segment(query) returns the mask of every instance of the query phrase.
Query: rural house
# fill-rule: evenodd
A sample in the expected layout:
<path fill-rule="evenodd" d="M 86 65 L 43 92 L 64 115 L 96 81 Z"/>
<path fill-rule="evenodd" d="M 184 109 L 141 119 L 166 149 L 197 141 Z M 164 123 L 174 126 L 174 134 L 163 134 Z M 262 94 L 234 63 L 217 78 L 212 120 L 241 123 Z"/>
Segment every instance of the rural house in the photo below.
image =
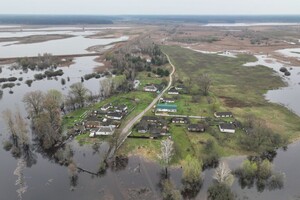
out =
<path fill-rule="evenodd" d="M 173 95 L 178 95 L 179 94 L 178 90 L 174 89 L 176 88 L 171 88 L 170 90 L 169 88 L 168 94 Z"/>
<path fill-rule="evenodd" d="M 200 124 L 190 124 L 188 127 L 188 131 L 193 132 L 204 132 L 205 130 L 205 129 L 204 125 Z"/>
<path fill-rule="evenodd" d="M 232 112 L 215 112 L 214 115 L 215 117 L 220 118 L 233 117 L 233 116 Z"/>
<path fill-rule="evenodd" d="M 106 111 L 110 109 L 111 107 L 112 109 L 112 104 L 110 103 L 108 104 L 107 104 L 101 107 L 100 110 L 102 111 Z"/>
<path fill-rule="evenodd" d="M 89 129 L 92 128 L 99 128 L 100 126 L 100 121 L 86 121 L 84 124 L 85 128 Z"/>
<path fill-rule="evenodd" d="M 188 122 L 188 118 L 186 117 L 176 117 L 172 118 L 171 122 L 177 124 L 187 124 Z"/>
<path fill-rule="evenodd" d="M 128 107 L 124 104 L 123 105 L 119 105 L 114 107 L 114 111 L 117 112 L 122 113 L 123 112 L 127 112 Z"/>
<path fill-rule="evenodd" d="M 114 112 L 110 113 L 109 112 L 106 116 L 108 119 L 121 120 L 123 117 L 122 113 Z"/>
<path fill-rule="evenodd" d="M 163 112 L 177 112 L 177 105 L 173 104 L 157 104 L 156 109 L 156 111 Z"/>
<path fill-rule="evenodd" d="M 160 98 L 160 102 L 165 103 L 175 103 L 175 99 L 171 98 Z"/>
<path fill-rule="evenodd" d="M 235 126 L 233 124 L 229 123 L 223 123 L 219 125 L 220 132 L 225 133 L 235 133 Z"/>
<path fill-rule="evenodd" d="M 93 132 L 90 133 L 89 137 L 101 136 L 102 135 L 111 135 L 113 134 L 115 130 L 115 126 L 109 125 L 111 126 L 101 126 L 97 131 Z"/>
<path fill-rule="evenodd" d="M 137 125 L 137 129 L 138 133 L 147 133 L 149 130 L 149 123 L 146 121 L 142 121 L 138 123 L 140 124 Z"/>
<path fill-rule="evenodd" d="M 146 86 L 144 87 L 144 91 L 149 92 L 156 92 L 158 90 L 156 86 L 152 85 L 148 86 Z"/>

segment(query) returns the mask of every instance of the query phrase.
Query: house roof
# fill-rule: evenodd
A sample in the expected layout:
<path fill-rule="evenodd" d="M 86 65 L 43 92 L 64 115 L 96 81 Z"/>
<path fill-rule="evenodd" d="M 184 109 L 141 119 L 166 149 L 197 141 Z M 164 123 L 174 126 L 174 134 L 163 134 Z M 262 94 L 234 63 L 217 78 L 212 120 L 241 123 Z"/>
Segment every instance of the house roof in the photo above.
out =
<path fill-rule="evenodd" d="M 149 85 L 151 86 L 145 86 L 144 89 L 146 89 L 157 90 L 157 87 L 153 85 Z"/>
<path fill-rule="evenodd" d="M 140 130 L 148 130 L 149 126 L 148 122 L 146 121 L 142 121 L 137 125 L 137 129 Z"/>
<path fill-rule="evenodd" d="M 171 121 L 188 121 L 187 117 L 175 117 L 171 119 L 173 120 Z"/>
<path fill-rule="evenodd" d="M 113 126 L 101 126 L 98 131 L 99 132 L 113 132 L 114 130 Z"/>
<path fill-rule="evenodd" d="M 232 115 L 232 112 L 216 112 L 215 114 L 219 116 L 224 115 Z"/>
<path fill-rule="evenodd" d="M 157 104 L 157 107 L 155 108 L 160 109 L 177 109 L 177 105 L 173 104 Z"/>
<path fill-rule="evenodd" d="M 106 109 L 112 106 L 112 105 L 113 104 L 109 103 L 104 105 L 100 108 Z"/>
<path fill-rule="evenodd" d="M 115 106 L 115 109 L 125 110 L 124 109 L 128 107 L 124 104 L 121 105 Z"/>
<path fill-rule="evenodd" d="M 223 123 L 219 125 L 221 129 L 226 129 L 235 130 L 235 126 L 233 124 L 227 123 Z"/>
<path fill-rule="evenodd" d="M 171 88 L 171 90 L 170 88 L 168 92 L 171 92 L 178 93 L 178 90 L 174 89 L 176 88 Z"/>
<path fill-rule="evenodd" d="M 88 121 L 84 124 L 87 126 L 100 126 L 100 122 L 98 121 Z"/>
<path fill-rule="evenodd" d="M 113 113 L 108 113 L 107 116 L 118 117 L 122 117 L 123 115 L 121 113 L 115 112 L 111 112 Z"/>
<path fill-rule="evenodd" d="M 190 124 L 188 127 L 188 129 L 204 129 L 204 125 L 200 124 Z"/>

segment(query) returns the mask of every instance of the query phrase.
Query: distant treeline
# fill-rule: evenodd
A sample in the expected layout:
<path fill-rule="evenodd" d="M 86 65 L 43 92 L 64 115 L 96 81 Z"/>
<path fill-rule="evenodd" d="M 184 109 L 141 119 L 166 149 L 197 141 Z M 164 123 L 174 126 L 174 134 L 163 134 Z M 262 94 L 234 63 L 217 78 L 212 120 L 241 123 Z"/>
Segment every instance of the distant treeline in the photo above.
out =
<path fill-rule="evenodd" d="M 0 24 L 16 24 L 37 25 L 65 25 L 86 24 L 113 24 L 113 20 L 119 19 L 117 17 L 109 16 L 102 16 L 82 15 L 84 16 L 78 15 L 0 15 Z"/>
<path fill-rule="evenodd" d="M 113 24 L 113 21 L 121 21 L 126 19 L 126 21 L 158 23 L 169 22 L 181 22 L 202 23 L 206 24 L 207 23 L 261 23 L 275 22 L 284 23 L 300 23 L 300 15 L 134 15 L 114 16 L 80 15 L 0 15 L 0 24 L 16 24 L 39 25 L 63 25 L 86 24 Z"/>
<path fill-rule="evenodd" d="M 274 22 L 283 23 L 299 23 L 300 21 L 300 15 L 263 15 L 265 16 L 259 15 L 250 15 L 252 16 L 246 15 L 143 15 L 139 16 L 127 16 L 127 20 L 128 18 L 134 21 L 145 22 L 154 22 L 152 23 L 159 22 L 185 22 L 202 23 L 206 24 L 207 23 L 272 23 L 270 22 L 276 23 Z"/>

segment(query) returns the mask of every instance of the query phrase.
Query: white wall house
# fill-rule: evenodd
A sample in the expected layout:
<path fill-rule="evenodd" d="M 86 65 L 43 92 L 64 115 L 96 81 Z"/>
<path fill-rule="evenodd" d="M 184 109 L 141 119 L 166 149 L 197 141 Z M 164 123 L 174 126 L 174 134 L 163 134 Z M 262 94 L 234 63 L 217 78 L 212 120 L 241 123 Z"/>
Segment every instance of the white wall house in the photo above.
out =
<path fill-rule="evenodd" d="M 108 135 L 112 135 L 113 134 L 115 130 L 115 126 L 113 125 L 109 125 L 111 126 L 102 126 L 96 131 L 90 133 L 89 137 L 102 136 Z"/>
<path fill-rule="evenodd" d="M 220 132 L 225 133 L 235 133 L 235 126 L 232 124 L 228 123 L 224 123 L 219 125 Z"/>
<path fill-rule="evenodd" d="M 158 90 L 157 87 L 156 87 L 153 85 L 149 86 L 144 87 L 144 91 L 151 92 L 156 92 Z"/>

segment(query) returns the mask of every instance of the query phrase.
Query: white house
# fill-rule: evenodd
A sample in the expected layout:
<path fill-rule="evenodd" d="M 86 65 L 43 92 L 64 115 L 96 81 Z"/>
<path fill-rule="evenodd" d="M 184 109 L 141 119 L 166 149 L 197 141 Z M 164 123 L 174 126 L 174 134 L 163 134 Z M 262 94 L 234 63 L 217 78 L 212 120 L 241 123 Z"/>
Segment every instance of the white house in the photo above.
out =
<path fill-rule="evenodd" d="M 171 88 L 168 92 L 168 94 L 173 95 L 178 95 L 179 94 L 178 90 L 174 89 L 176 88 Z"/>
<path fill-rule="evenodd" d="M 115 112 L 121 112 L 119 113 L 126 112 L 128 108 L 125 104 L 124 104 L 122 105 L 116 106 L 115 108 Z"/>
<path fill-rule="evenodd" d="M 121 120 L 123 117 L 122 113 L 114 112 L 112 113 L 108 113 L 106 116 L 106 118 L 111 119 L 117 120 Z"/>
<path fill-rule="evenodd" d="M 113 134 L 115 130 L 115 126 L 113 125 L 109 125 L 111 126 L 102 126 L 96 131 L 90 133 L 89 137 L 92 137 L 104 135 L 111 135 Z"/>
<path fill-rule="evenodd" d="M 112 108 L 112 104 L 110 103 L 108 104 L 107 104 L 101 107 L 102 112 L 103 111 L 106 111 L 111 108 Z"/>
<path fill-rule="evenodd" d="M 233 116 L 232 112 L 215 112 L 214 115 L 216 118 L 222 118 L 229 117 L 233 117 Z"/>
<path fill-rule="evenodd" d="M 225 133 L 235 133 L 235 126 L 232 124 L 228 123 L 224 123 L 219 125 L 220 132 Z"/>
<path fill-rule="evenodd" d="M 155 85 L 152 85 L 144 87 L 144 91 L 151 92 L 156 92 L 158 90 L 157 87 L 153 86 Z"/>

